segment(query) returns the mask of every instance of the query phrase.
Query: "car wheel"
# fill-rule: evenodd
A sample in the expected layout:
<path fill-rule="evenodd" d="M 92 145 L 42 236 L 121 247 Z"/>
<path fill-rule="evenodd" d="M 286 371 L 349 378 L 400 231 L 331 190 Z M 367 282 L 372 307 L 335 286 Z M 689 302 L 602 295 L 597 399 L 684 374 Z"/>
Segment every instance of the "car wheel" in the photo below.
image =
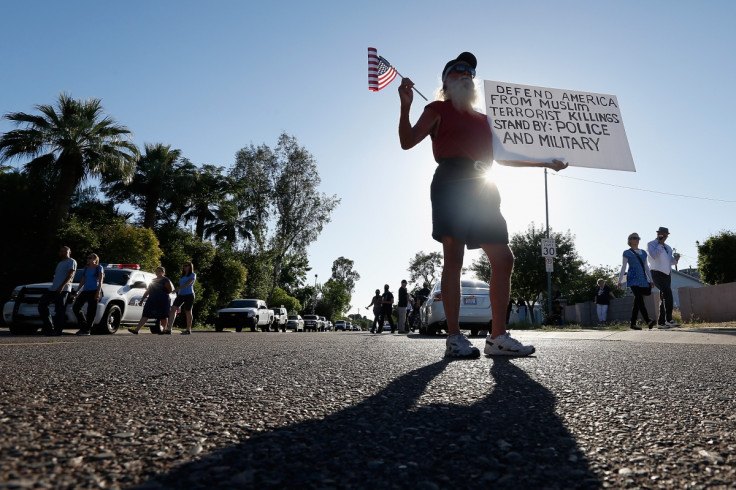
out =
<path fill-rule="evenodd" d="M 429 335 L 433 336 L 437 334 L 437 326 L 435 325 L 428 325 L 426 331 L 427 329 L 427 335 Z"/>
<path fill-rule="evenodd" d="M 115 305 L 111 305 L 107 310 L 102 320 L 92 331 L 96 334 L 115 334 L 119 328 L 121 323 L 122 313 L 119 307 Z"/>
<path fill-rule="evenodd" d="M 160 320 L 155 320 L 154 324 L 150 325 L 150 330 L 152 334 L 160 334 L 162 331 L 161 327 Z"/>
<path fill-rule="evenodd" d="M 237 332 L 242 332 L 243 328 L 247 326 L 247 322 L 243 322 L 245 323 L 241 325 L 240 324 L 236 325 L 235 330 Z"/>
<path fill-rule="evenodd" d="M 475 328 L 470 330 L 471 334 L 471 336 L 477 336 L 479 333 L 479 329 Z"/>
<path fill-rule="evenodd" d="M 224 327 L 216 322 L 215 324 L 215 328 L 216 332 L 222 332 Z"/>
<path fill-rule="evenodd" d="M 10 324 L 9 329 L 10 333 L 14 335 L 34 335 L 37 331 L 39 327 L 37 325 L 21 324 Z"/>

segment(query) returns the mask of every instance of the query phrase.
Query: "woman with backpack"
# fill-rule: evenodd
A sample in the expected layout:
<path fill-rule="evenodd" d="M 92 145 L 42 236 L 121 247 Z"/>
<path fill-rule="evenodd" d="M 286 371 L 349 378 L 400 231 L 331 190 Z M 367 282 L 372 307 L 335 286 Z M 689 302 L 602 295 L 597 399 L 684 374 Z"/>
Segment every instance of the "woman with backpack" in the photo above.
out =
<path fill-rule="evenodd" d="M 618 289 L 622 289 L 622 282 L 626 274 L 628 287 L 632 290 L 635 298 L 632 311 L 630 328 L 634 330 L 641 330 L 641 327 L 637 326 L 637 319 L 640 312 L 650 330 L 654 326 L 655 322 L 650 319 L 644 301 L 644 296 L 650 295 L 653 284 L 650 271 L 647 262 L 647 253 L 643 250 L 638 248 L 640 238 L 637 233 L 633 233 L 628 236 L 628 244 L 630 248 L 623 253 L 623 261 L 619 276 Z"/>

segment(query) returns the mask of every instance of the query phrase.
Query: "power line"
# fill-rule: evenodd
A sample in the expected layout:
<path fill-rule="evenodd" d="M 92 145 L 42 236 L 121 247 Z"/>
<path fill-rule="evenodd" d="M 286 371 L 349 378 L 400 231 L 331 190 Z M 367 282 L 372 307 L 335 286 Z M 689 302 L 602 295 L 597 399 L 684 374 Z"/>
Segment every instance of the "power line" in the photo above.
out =
<path fill-rule="evenodd" d="M 573 177 L 556 173 L 550 173 L 549 175 L 556 177 L 569 179 L 602 185 L 632 190 L 654 193 L 671 196 L 684 198 L 704 200 L 728 203 L 736 203 L 736 200 L 729 200 L 687 195 L 665 192 L 653 190 L 631 187 L 601 182 L 580 178 Z"/>

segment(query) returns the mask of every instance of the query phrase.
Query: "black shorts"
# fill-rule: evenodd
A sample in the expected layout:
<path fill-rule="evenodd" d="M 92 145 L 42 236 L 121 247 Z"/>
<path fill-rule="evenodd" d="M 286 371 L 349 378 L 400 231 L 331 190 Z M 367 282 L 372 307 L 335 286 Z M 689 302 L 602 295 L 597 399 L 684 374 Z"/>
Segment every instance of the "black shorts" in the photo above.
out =
<path fill-rule="evenodd" d="M 173 306 L 181 307 L 181 311 L 191 311 L 193 307 L 194 298 L 194 294 L 190 294 L 186 295 L 177 295 L 173 303 Z"/>
<path fill-rule="evenodd" d="M 478 249 L 482 244 L 499 243 L 508 243 L 507 224 L 500 211 L 500 195 L 495 184 L 486 180 L 480 171 L 476 170 L 473 161 L 468 159 L 446 159 L 437 166 L 431 186 L 432 215 L 433 227 L 432 235 L 434 239 L 441 242 L 443 237 L 452 237 L 466 244 L 469 249 Z"/>

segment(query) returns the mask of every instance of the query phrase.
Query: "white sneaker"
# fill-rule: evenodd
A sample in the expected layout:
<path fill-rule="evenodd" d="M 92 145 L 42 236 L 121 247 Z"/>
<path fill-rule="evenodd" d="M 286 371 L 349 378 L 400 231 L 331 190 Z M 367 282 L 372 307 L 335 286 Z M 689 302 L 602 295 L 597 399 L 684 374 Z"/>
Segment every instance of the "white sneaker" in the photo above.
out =
<path fill-rule="evenodd" d="M 673 320 L 674 321 L 667 321 L 666 320 L 665 325 L 672 327 L 680 326 L 680 323 L 677 322 Z"/>
<path fill-rule="evenodd" d="M 524 356 L 532 355 L 536 349 L 532 346 L 525 346 L 515 339 L 511 338 L 507 332 L 494 339 L 489 335 L 487 336 L 484 351 L 486 355 Z"/>
<path fill-rule="evenodd" d="M 464 334 L 460 333 L 449 336 L 446 341 L 446 346 L 445 357 L 473 359 L 480 357 L 480 352 L 478 348 L 474 347 Z"/>
<path fill-rule="evenodd" d="M 666 323 L 662 325 L 658 325 L 658 328 L 661 329 L 667 329 L 671 328 L 669 322 L 664 322 Z"/>

